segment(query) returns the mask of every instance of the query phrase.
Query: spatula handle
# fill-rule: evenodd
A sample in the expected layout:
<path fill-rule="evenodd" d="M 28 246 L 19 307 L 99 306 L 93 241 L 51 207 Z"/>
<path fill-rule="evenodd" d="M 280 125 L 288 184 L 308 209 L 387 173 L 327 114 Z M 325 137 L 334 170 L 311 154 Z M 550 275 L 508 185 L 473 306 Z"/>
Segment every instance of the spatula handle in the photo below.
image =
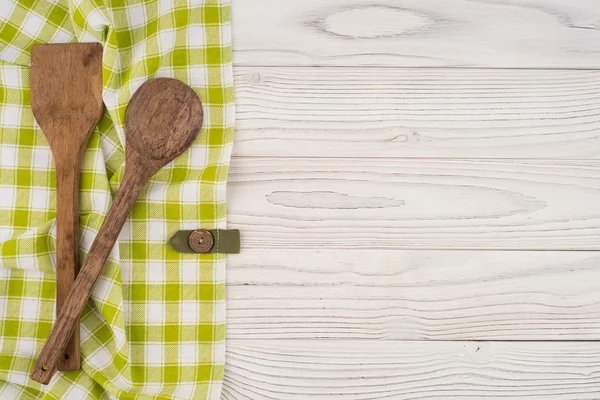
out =
<path fill-rule="evenodd" d="M 80 160 L 73 159 L 68 163 L 57 161 L 56 170 L 57 210 L 56 271 L 57 286 L 56 297 L 58 314 L 72 288 L 79 269 L 78 253 L 79 249 L 79 192 Z M 58 370 L 78 370 L 80 366 L 80 351 L 79 347 L 80 337 L 79 329 L 74 329 L 72 336 L 58 364 Z M 79 315 L 76 315 L 75 325 L 79 327 Z"/>
<path fill-rule="evenodd" d="M 63 305 L 52 330 L 41 352 L 30 376 L 35 381 L 46 384 L 50 381 L 60 359 L 64 357 L 64 350 L 72 333 L 77 325 L 79 316 L 92 292 L 93 288 L 127 218 L 139 193 L 147 179 L 144 175 L 128 174 L 128 168 L 111 208 L 82 266 L 71 291 Z"/>

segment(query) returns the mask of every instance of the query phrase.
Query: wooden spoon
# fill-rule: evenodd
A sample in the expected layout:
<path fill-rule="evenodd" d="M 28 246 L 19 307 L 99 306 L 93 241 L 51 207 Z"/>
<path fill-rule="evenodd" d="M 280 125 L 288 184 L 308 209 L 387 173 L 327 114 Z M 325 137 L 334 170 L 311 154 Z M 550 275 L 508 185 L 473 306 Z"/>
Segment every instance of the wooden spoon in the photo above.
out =
<path fill-rule="evenodd" d="M 79 269 L 78 255 L 79 249 L 79 180 L 81 164 L 88 139 L 103 113 L 102 90 L 102 46 L 98 43 L 34 45 L 32 49 L 31 96 L 32 111 L 47 139 L 54 157 L 56 170 L 57 213 L 56 268 L 57 291 L 56 296 L 58 314 L 70 291 Z M 58 370 L 76 370 L 80 368 L 79 330 L 75 329 L 68 345 L 58 365 Z"/>
<path fill-rule="evenodd" d="M 33 380 L 45 384 L 49 382 L 77 321 L 77 317 L 85 306 L 100 273 L 135 201 L 147 180 L 161 168 L 189 148 L 201 127 L 203 119 L 202 105 L 198 97 L 190 87 L 179 81 L 167 78 L 160 78 L 145 83 L 134 95 L 128 107 L 126 118 L 126 165 L 123 179 L 112 206 L 85 260 L 73 287 L 41 352 L 30 376 Z"/>

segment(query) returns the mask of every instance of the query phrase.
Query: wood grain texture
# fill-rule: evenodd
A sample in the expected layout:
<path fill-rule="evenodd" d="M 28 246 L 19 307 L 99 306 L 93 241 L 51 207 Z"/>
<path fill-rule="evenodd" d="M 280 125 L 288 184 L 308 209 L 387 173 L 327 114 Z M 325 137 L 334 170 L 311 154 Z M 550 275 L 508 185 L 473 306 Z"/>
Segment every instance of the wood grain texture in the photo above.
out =
<path fill-rule="evenodd" d="M 100 119 L 104 109 L 102 97 L 102 46 L 98 43 L 35 45 L 32 49 L 31 96 L 31 106 L 37 122 L 41 127 L 50 145 L 56 169 L 57 212 L 56 273 L 57 288 L 56 292 L 57 312 L 59 312 L 72 288 L 79 269 L 79 182 L 80 170 L 88 138 Z M 59 370 L 78 370 L 80 366 L 80 332 L 76 328 L 58 365 Z M 75 326 L 80 325 L 78 316 L 75 321 Z"/>
<path fill-rule="evenodd" d="M 237 67 L 235 73 L 237 110 L 235 156 L 349 157 L 390 157 L 572 159 L 600 159 L 600 71 L 479 70 L 475 69 L 312 68 Z"/>
<path fill-rule="evenodd" d="M 70 336 L 76 326 L 77 320 L 92 292 L 93 288 L 125 222 L 143 186 L 152 175 L 187 150 L 196 137 L 202 125 L 203 119 L 202 105 L 196 93 L 187 85 L 174 79 L 166 78 L 158 78 L 144 83 L 135 93 L 128 106 L 126 118 L 126 156 L 124 176 L 112 205 L 92 245 L 70 292 L 30 375 L 33 380 L 45 384 L 49 382 Z"/>
<path fill-rule="evenodd" d="M 232 4 L 237 115 L 236 140 L 228 190 L 229 227 L 242 229 L 242 254 L 228 257 L 228 349 L 223 400 L 352 399 L 597 399 L 600 391 L 599 344 L 595 342 L 540 342 L 548 340 L 600 340 L 600 303 L 597 296 L 600 269 L 599 168 L 598 71 L 573 69 L 600 68 L 600 8 L 595 0 L 384 0 L 376 2 L 365 0 L 249 0 Z M 461 342 L 485 339 L 505 342 Z"/>
<path fill-rule="evenodd" d="M 367 250 L 329 250 L 316 248 L 299 250 L 276 250 L 246 249 L 239 255 L 228 256 L 228 339 L 335 339 L 464 340 L 600 340 L 600 253 L 594 252 L 431 251 Z"/>
<path fill-rule="evenodd" d="M 600 163 L 569 161 L 511 161 L 491 160 L 345 159 L 235 158 L 232 163 L 228 191 L 229 227 L 242 230 L 244 248 L 319 249 L 337 248 L 356 249 L 508 249 L 529 250 L 598 250 L 600 246 Z"/>
<path fill-rule="evenodd" d="M 233 340 L 228 342 L 227 360 L 222 400 L 305 400 L 317 398 L 359 400 L 390 399 L 400 400 L 433 399 L 551 399 L 572 400 L 597 399 L 600 391 L 600 343 L 507 343 L 473 342 L 400 342 L 378 341 L 329 341 Z"/>
<path fill-rule="evenodd" d="M 248 0 L 234 4 L 232 9 L 234 58 L 237 65 L 266 66 L 294 65 L 319 66 L 327 65 L 350 66 L 457 67 L 564 68 L 596 68 L 600 66 L 600 9 L 594 0 L 575 0 L 567 2 L 560 0 L 436 0 L 422 1 L 400 0 L 332 0 L 325 2 L 318 0 Z"/>

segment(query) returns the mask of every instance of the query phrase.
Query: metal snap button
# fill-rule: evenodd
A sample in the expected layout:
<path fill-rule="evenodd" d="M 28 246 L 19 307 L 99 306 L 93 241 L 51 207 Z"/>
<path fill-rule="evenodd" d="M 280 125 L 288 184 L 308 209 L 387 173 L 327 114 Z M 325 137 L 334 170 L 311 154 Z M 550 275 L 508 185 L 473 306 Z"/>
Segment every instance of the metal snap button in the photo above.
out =
<path fill-rule="evenodd" d="M 197 253 L 209 253 L 212 249 L 214 244 L 214 240 L 213 236 L 210 231 L 202 229 L 191 232 L 189 239 L 189 245 L 191 249 Z"/>

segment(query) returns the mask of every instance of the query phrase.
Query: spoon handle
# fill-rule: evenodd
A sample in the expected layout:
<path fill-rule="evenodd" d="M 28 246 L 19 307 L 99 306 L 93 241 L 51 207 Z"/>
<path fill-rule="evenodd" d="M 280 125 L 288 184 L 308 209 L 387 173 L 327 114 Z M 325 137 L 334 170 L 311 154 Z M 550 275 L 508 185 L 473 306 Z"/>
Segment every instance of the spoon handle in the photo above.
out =
<path fill-rule="evenodd" d="M 79 269 L 78 255 L 79 251 L 79 187 L 80 161 L 83 155 L 81 151 L 77 158 L 72 161 L 62 161 L 56 160 L 57 219 L 56 260 L 56 280 L 57 284 L 56 291 L 56 308 L 58 313 L 71 290 Z M 80 333 L 77 328 L 73 333 L 70 341 L 65 349 L 64 357 L 59 361 L 58 368 L 62 370 L 78 370 L 80 365 L 80 352 L 79 347 Z"/>
<path fill-rule="evenodd" d="M 93 290 L 95 284 L 138 195 L 147 179 L 143 175 L 127 172 L 134 170 L 127 167 L 123 180 L 108 214 L 96 237 L 75 281 L 72 289 L 58 314 L 57 319 L 49 336 L 38 358 L 30 377 L 34 380 L 46 385 L 50 380 L 60 360 L 64 358 L 64 351 L 74 330 L 78 325 L 78 318 Z"/>

